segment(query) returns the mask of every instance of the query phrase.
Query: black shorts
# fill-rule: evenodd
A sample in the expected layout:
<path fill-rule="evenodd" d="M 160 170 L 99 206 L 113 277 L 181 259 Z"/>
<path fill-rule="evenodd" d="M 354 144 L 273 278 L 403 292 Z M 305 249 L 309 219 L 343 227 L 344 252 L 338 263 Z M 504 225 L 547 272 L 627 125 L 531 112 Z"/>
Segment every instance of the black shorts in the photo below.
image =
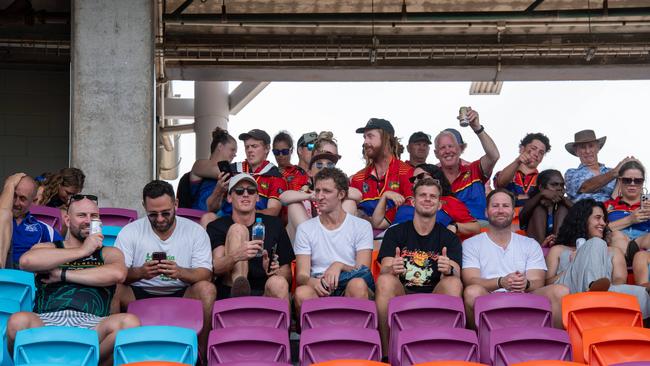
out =
<path fill-rule="evenodd" d="M 217 291 L 217 300 L 227 299 L 231 297 L 231 295 L 230 297 L 232 287 L 231 286 L 227 286 L 220 283 L 218 283 L 217 285 L 216 283 Z M 264 294 L 264 289 L 259 289 L 251 288 L 251 296 L 263 296 Z"/>
<path fill-rule="evenodd" d="M 131 290 L 132 289 L 134 296 L 136 300 L 152 298 L 165 297 L 183 297 L 187 289 L 185 288 L 169 294 L 156 294 L 150 293 L 145 290 L 139 286 L 134 286 L 130 285 Z"/>

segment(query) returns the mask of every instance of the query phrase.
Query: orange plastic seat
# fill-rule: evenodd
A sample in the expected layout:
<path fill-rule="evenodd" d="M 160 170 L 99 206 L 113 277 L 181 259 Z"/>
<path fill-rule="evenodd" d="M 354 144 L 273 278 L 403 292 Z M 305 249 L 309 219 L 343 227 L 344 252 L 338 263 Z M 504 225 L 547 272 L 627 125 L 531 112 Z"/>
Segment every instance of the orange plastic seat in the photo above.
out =
<path fill-rule="evenodd" d="M 367 360 L 353 360 L 345 359 L 343 360 L 333 360 L 312 364 L 312 366 L 387 366 L 388 364 L 380 362 Z"/>
<path fill-rule="evenodd" d="M 379 250 L 373 250 L 372 253 L 371 271 L 374 279 L 376 281 L 380 274 L 381 270 L 381 266 L 377 261 Z"/>
<path fill-rule="evenodd" d="M 174 362 L 162 361 L 145 361 L 141 362 L 137 362 L 125 364 L 124 366 L 186 366 L 186 364 Z"/>
<path fill-rule="evenodd" d="M 585 331 L 583 335 L 583 356 L 588 365 L 605 366 L 619 363 L 650 360 L 650 329 L 635 327 L 616 326 L 614 327 L 593 328 Z"/>
<path fill-rule="evenodd" d="M 295 294 L 295 290 L 297 286 L 296 275 L 296 262 L 294 259 L 291 263 L 292 280 L 291 289 L 291 293 L 294 294 Z"/>
<path fill-rule="evenodd" d="M 583 333 L 589 329 L 612 326 L 643 327 L 643 322 L 640 307 L 636 298 L 631 295 L 608 292 L 586 292 L 564 296 L 562 302 L 562 316 L 563 324 L 568 333 L 573 350 L 573 362 L 585 362 L 583 355 Z"/>
<path fill-rule="evenodd" d="M 575 362 L 555 360 L 538 360 L 534 361 L 530 361 L 513 364 L 510 366 L 585 366 L 584 364 Z"/>
<path fill-rule="evenodd" d="M 481 363 L 477 363 L 465 361 L 435 361 L 431 362 L 421 363 L 413 365 L 414 366 L 488 366 L 486 365 Z"/>

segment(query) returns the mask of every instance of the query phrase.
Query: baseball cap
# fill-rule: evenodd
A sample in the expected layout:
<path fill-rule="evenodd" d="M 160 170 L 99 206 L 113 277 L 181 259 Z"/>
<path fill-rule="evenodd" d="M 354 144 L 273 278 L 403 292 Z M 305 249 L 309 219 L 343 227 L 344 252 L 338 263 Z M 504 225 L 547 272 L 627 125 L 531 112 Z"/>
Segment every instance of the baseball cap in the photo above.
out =
<path fill-rule="evenodd" d="M 303 134 L 299 139 L 297 143 L 297 147 L 305 146 L 310 143 L 315 143 L 318 138 L 318 134 L 315 132 L 310 132 Z"/>
<path fill-rule="evenodd" d="M 448 128 L 444 130 L 442 131 L 444 131 L 452 133 L 455 137 L 459 145 L 463 145 L 464 143 L 461 133 L 457 130 L 453 128 Z"/>
<path fill-rule="evenodd" d="M 432 143 L 429 135 L 421 131 L 420 131 L 413 133 L 410 137 L 408 141 L 409 144 L 417 142 L 425 142 L 430 145 Z"/>
<path fill-rule="evenodd" d="M 228 193 L 230 193 L 233 188 L 239 183 L 243 181 L 248 181 L 252 183 L 255 187 L 257 187 L 257 183 L 253 176 L 250 175 L 245 173 L 240 173 L 230 178 L 228 186 Z"/>
<path fill-rule="evenodd" d="M 309 168 L 311 168 L 314 163 L 319 160 L 325 159 L 330 161 L 335 164 L 337 163 L 340 157 L 339 155 L 332 154 L 328 152 L 324 152 L 313 156 L 312 157 L 309 163 Z"/>
<path fill-rule="evenodd" d="M 387 132 L 391 135 L 394 135 L 395 131 L 392 125 L 388 120 L 377 118 L 372 118 L 367 122 L 366 126 L 356 129 L 356 133 L 365 133 L 366 130 L 373 129 L 381 129 Z"/>
<path fill-rule="evenodd" d="M 250 132 L 240 134 L 238 139 L 244 141 L 252 138 L 253 139 L 263 141 L 266 145 L 270 145 L 271 140 L 270 136 L 265 131 L 258 129 L 253 129 L 249 131 Z"/>

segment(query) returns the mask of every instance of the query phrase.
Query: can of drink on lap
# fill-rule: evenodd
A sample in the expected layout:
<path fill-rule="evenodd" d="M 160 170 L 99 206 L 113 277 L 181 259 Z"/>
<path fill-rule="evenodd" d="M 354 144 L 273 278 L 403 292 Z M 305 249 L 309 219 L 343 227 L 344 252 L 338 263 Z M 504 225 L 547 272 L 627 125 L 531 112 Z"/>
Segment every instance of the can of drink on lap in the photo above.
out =
<path fill-rule="evenodd" d="M 461 128 L 462 127 L 466 127 L 469 126 L 469 120 L 467 115 L 469 110 L 469 108 L 465 106 L 461 106 L 459 110 L 459 115 L 457 118 L 459 119 Z"/>
<path fill-rule="evenodd" d="M 95 234 L 102 233 L 102 224 L 101 220 L 97 219 L 92 219 L 90 225 L 90 235 Z"/>

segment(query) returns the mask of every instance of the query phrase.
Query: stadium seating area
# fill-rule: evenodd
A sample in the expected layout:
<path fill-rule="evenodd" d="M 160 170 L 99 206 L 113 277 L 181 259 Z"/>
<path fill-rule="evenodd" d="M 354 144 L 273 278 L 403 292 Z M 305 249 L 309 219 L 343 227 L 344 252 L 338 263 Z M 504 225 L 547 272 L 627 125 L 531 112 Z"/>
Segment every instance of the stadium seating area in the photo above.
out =
<path fill-rule="evenodd" d="M 477 299 L 475 310 L 476 332 L 465 328 L 465 312 L 461 298 L 430 294 L 409 295 L 395 298 L 389 303 L 389 324 L 391 331 L 389 355 L 391 365 L 515 365 L 526 366 L 581 365 L 650 365 L 650 330 L 643 328 L 639 306 L 634 297 L 610 292 L 567 295 L 563 302 L 563 323 L 567 331 L 551 328 L 550 304 L 546 298 L 529 294 L 490 294 Z M 296 361 L 301 365 L 381 365 L 381 344 L 377 327 L 378 321 L 374 301 L 347 298 L 324 298 L 305 301 L 299 318 L 302 331 L 296 358 L 292 358 L 289 334 L 290 315 L 286 301 L 263 297 L 241 297 L 215 302 L 206 358 L 208 365 L 288 365 Z M 135 301 L 127 310 L 141 319 L 143 326 L 123 330 L 118 333 L 114 350 L 115 365 L 194 365 L 198 359 L 197 333 L 202 329 L 201 304 L 195 300 L 179 298 L 160 298 Z M 97 335 L 94 330 L 65 327 L 45 327 L 18 331 L 12 360 L 4 346 L 0 356 L 1 365 L 97 365 L 99 358 Z M 33 275 L 24 271 L 0 269 L 0 328 L 4 337 L 8 315 L 21 310 L 31 310 L 34 294 Z"/>

